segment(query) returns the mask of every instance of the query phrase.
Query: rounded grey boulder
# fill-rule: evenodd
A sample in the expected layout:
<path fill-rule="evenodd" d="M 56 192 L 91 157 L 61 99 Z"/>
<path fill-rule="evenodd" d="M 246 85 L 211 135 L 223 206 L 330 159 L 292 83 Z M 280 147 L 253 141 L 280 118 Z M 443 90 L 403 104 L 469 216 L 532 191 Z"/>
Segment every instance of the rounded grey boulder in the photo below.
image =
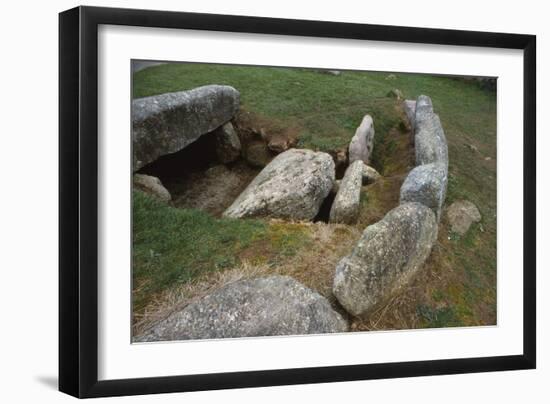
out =
<path fill-rule="evenodd" d="M 340 184 L 335 198 L 330 211 L 329 223 L 335 223 L 352 224 L 356 222 L 360 208 L 360 196 L 363 176 L 364 164 L 361 160 L 357 160 L 348 167 Z"/>
<path fill-rule="evenodd" d="M 267 217 L 296 220 L 312 220 L 317 214 L 322 203 L 332 189 L 335 176 L 335 168 L 333 160 L 329 154 L 302 149 L 290 149 L 275 157 L 255 178 L 224 213 L 226 217 L 240 218 L 247 217 Z"/>
<path fill-rule="evenodd" d="M 413 169 L 406 178 L 400 190 L 400 203 L 413 202 L 421 203 L 433 210 L 438 220 L 441 215 L 441 210 L 446 196 L 447 180 L 447 169 L 442 163 L 433 163 L 419 166 Z"/>
<path fill-rule="evenodd" d="M 438 228 L 434 213 L 424 205 L 417 203 L 407 203 L 399 206 L 390 211 L 382 220 L 366 228 L 350 255 L 343 258 L 338 264 L 336 268 L 333 286 L 333 293 L 344 308 L 351 314 L 355 316 L 362 316 L 368 313 L 388 298 L 399 288 L 407 283 L 414 274 L 418 272 L 429 255 L 437 236 Z"/>
<path fill-rule="evenodd" d="M 196 140 L 201 136 L 214 130 L 230 120 L 235 114 L 239 108 L 240 96 L 238 91 L 232 87 L 220 85 L 207 85 L 187 91 L 183 91 L 136 99 L 132 101 L 132 115 L 133 167 L 134 171 L 152 162 L 162 155 L 177 152 Z"/>
<path fill-rule="evenodd" d="M 317 293 L 312 291 L 290 277 L 277 275 L 262 278 L 242 280 L 227 285 L 161 321 L 142 337 L 136 340 L 143 342 L 152 341 L 186 340 L 288 335 L 317 334 L 341 332 L 347 331 L 348 325 L 341 315 L 332 309 L 328 301 Z"/>
<path fill-rule="evenodd" d="M 462 236 L 462 235 L 466 234 L 472 224 L 480 221 L 482 217 L 476 205 L 469 201 L 465 200 L 455 201 L 448 209 L 447 216 L 452 231 Z"/>

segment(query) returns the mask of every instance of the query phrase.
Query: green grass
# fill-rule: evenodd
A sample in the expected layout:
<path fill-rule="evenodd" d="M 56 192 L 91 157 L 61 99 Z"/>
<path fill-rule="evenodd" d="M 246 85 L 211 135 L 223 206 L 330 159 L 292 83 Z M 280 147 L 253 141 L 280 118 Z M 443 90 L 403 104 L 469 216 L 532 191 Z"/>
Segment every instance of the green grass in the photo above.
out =
<path fill-rule="evenodd" d="M 259 220 L 237 219 L 217 219 L 200 210 L 178 209 L 159 202 L 140 191 L 133 191 L 133 302 L 135 311 L 140 311 L 159 293 L 180 283 L 187 282 L 211 271 L 218 271 L 233 267 L 240 263 L 239 253 L 261 245 L 264 253 L 275 259 L 278 255 L 290 257 L 309 242 L 308 234 L 302 227 L 295 225 L 273 224 Z"/>
<path fill-rule="evenodd" d="M 423 320 L 422 326 L 445 326 L 495 323 L 496 316 L 496 94 L 473 83 L 440 76 L 397 73 L 395 80 L 386 80 L 387 73 L 344 71 L 339 77 L 304 69 L 272 68 L 233 65 L 168 64 L 141 70 L 134 75 L 133 96 L 137 98 L 169 92 L 185 90 L 208 84 L 224 84 L 233 86 L 241 92 L 241 107 L 279 125 L 298 128 L 298 146 L 326 151 L 346 147 L 363 116 L 368 113 L 373 116 L 376 132 L 373 165 L 380 170 L 386 157 L 379 153 L 392 151 L 392 145 L 385 141 L 385 136 L 392 127 L 402 128 L 397 100 L 386 96 L 391 89 L 397 88 L 410 100 L 421 94 L 429 95 L 442 122 L 449 144 L 449 182 L 446 205 L 460 199 L 468 199 L 478 206 L 483 218 L 481 223 L 473 226 L 464 238 L 449 233 L 440 235 L 444 240 L 442 258 L 448 265 L 452 274 L 437 273 L 444 281 L 433 286 L 430 300 L 418 303 L 417 312 Z M 134 204 L 134 282 L 140 288 L 135 302 L 142 306 L 150 293 L 157 293 L 176 282 L 183 282 L 205 272 L 226 268 L 238 263 L 241 252 L 270 244 L 269 251 L 264 254 L 267 262 L 274 263 L 277 259 L 272 241 L 277 239 L 283 253 L 293 254 L 307 243 L 307 237 L 296 230 L 285 229 L 283 237 L 276 237 L 276 231 L 261 220 L 236 220 L 216 219 L 197 211 L 182 211 L 160 206 L 142 196 L 136 196 Z M 362 205 L 368 209 L 368 196 Z M 475 146 L 478 151 L 472 150 L 469 145 Z"/>

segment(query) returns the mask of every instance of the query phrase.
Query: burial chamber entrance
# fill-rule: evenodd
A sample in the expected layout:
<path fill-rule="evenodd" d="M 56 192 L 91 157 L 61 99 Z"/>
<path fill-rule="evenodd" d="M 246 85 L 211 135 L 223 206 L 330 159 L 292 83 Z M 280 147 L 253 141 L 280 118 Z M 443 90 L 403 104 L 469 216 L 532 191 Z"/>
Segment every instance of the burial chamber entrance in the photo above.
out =
<path fill-rule="evenodd" d="M 178 208 L 201 209 L 215 216 L 220 216 L 255 177 L 259 172 L 261 168 L 253 167 L 240 158 L 233 162 L 224 164 L 219 160 L 215 150 L 215 136 L 210 133 L 202 136 L 185 148 L 175 153 L 164 155 L 140 169 L 138 173 L 154 176 L 158 178 L 171 194 L 173 206 Z"/>

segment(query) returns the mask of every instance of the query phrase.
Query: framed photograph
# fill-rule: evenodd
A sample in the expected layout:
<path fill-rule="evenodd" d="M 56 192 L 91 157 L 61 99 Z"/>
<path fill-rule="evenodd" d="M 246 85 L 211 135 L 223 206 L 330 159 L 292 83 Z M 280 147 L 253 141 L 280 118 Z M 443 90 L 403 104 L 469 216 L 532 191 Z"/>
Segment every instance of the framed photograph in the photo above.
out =
<path fill-rule="evenodd" d="M 535 207 L 536 37 L 527 35 L 142 10 L 79 7 L 59 14 L 60 257 L 59 390 L 79 398 L 527 369 L 536 367 Z"/>

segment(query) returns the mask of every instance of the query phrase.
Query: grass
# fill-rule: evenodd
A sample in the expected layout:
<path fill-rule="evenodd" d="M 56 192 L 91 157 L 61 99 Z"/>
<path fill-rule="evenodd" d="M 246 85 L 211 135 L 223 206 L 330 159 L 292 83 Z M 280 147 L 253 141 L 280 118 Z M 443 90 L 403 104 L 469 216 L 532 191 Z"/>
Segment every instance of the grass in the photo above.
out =
<path fill-rule="evenodd" d="M 240 253 L 245 257 L 247 251 L 254 250 L 260 252 L 260 245 L 265 254 L 275 259 L 279 256 L 291 256 L 308 242 L 307 230 L 300 225 L 271 223 L 259 220 L 218 219 L 200 210 L 188 209 L 177 209 L 161 203 L 139 191 L 133 193 L 133 303 L 134 311 L 139 314 L 164 291 L 179 284 L 184 284 L 209 272 L 219 271 L 234 267 L 241 263 Z"/>
<path fill-rule="evenodd" d="M 446 205 L 463 198 L 476 204 L 482 215 L 481 223 L 474 225 L 464 237 L 451 234 L 443 214 L 437 243 L 422 272 L 407 289 L 395 296 L 368 321 L 351 324 L 353 329 L 382 329 L 478 325 L 496 323 L 496 96 L 494 92 L 481 89 L 474 83 L 438 76 L 397 73 L 395 79 L 388 80 L 386 73 L 344 71 L 339 77 L 304 69 L 270 68 L 245 66 L 189 64 L 168 64 L 141 70 L 134 75 L 133 96 L 140 97 L 188 89 L 207 84 L 225 84 L 234 86 L 241 92 L 241 107 L 278 127 L 293 128 L 298 138 L 298 147 L 327 151 L 345 148 L 364 115 L 368 113 L 373 116 L 376 131 L 373 164 L 385 177 L 382 182 L 363 188 L 361 217 L 357 226 L 334 236 L 334 229 L 320 230 L 312 225 L 256 220 L 216 219 L 202 212 L 162 206 L 139 193 L 134 197 L 134 307 L 140 312 L 170 290 L 222 271 L 232 271 L 250 262 L 269 271 L 285 271 L 329 297 L 331 276 L 337 258 L 348 253 L 352 244 L 366 225 L 378 219 L 397 202 L 399 185 L 409 169 L 402 113 L 397 100 L 386 96 L 391 89 L 397 88 L 410 100 L 424 93 L 431 97 L 436 111 L 440 116 L 448 140 L 449 152 L 449 181 Z M 332 235 L 321 243 L 315 236 L 326 231 Z"/>

